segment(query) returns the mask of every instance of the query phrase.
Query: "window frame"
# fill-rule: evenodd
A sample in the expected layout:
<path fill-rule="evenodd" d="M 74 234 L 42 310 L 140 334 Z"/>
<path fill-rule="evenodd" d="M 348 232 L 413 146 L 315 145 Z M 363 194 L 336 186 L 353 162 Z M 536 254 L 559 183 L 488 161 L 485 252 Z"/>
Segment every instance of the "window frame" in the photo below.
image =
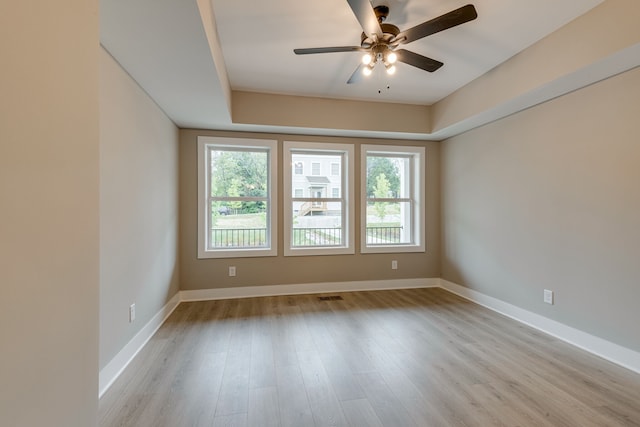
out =
<path fill-rule="evenodd" d="M 278 231 L 277 226 L 277 206 L 278 202 L 277 185 L 278 146 L 276 140 L 203 136 L 198 136 L 197 140 L 198 210 L 198 220 L 197 259 L 254 257 L 277 256 Z M 254 248 L 248 247 L 237 248 L 209 249 L 209 224 L 211 216 L 210 187 L 210 162 L 208 153 L 212 147 L 230 150 L 255 150 L 267 152 L 267 187 L 268 191 L 267 198 L 267 246 Z"/>
<path fill-rule="evenodd" d="M 342 144 L 326 142 L 309 142 L 283 141 L 283 148 L 283 190 L 284 256 L 304 256 L 327 255 L 355 254 L 355 208 L 354 185 L 355 150 L 353 144 Z M 338 246 L 327 246 L 297 247 L 292 246 L 293 206 L 294 199 L 300 199 L 293 196 L 293 161 L 292 156 L 295 152 L 316 153 L 320 155 L 325 154 L 339 154 L 343 156 L 340 178 L 341 182 L 340 198 L 331 197 L 327 194 L 322 200 L 328 202 L 342 202 L 343 245 Z M 305 197 L 301 198 L 310 201 L 315 198 Z"/>
<path fill-rule="evenodd" d="M 402 253 L 425 252 L 425 207 L 426 203 L 425 190 L 425 148 L 417 146 L 387 145 L 378 145 L 362 144 L 360 160 L 361 164 L 361 221 L 360 252 L 364 254 L 371 253 Z M 367 203 L 372 200 L 376 200 L 388 202 L 404 202 L 409 201 L 411 205 L 410 215 L 412 242 L 406 243 L 379 245 L 373 245 L 367 244 Z M 390 198 L 386 199 L 378 198 L 367 198 L 367 158 L 370 153 L 393 156 L 403 155 L 410 158 L 409 185 L 409 198 Z"/>

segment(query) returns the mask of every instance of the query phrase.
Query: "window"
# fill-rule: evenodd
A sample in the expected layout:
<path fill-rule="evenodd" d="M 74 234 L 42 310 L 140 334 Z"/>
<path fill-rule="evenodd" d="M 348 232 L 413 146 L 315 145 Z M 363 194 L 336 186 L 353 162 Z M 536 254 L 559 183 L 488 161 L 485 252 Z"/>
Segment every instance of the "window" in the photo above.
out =
<path fill-rule="evenodd" d="M 350 198 L 353 193 L 353 145 L 292 142 L 284 141 L 284 164 L 294 165 L 284 169 L 284 204 L 285 224 L 284 235 L 285 247 L 284 252 L 286 256 L 311 255 L 354 254 L 354 248 L 354 215 L 352 206 L 353 202 Z M 312 176 L 302 176 L 294 174 L 296 162 L 312 163 Z M 329 171 L 335 163 L 339 169 L 338 175 L 320 176 L 321 170 Z M 303 196 L 299 197 L 298 188 L 303 188 Z"/>
<path fill-rule="evenodd" d="M 198 243 L 198 258 L 242 257 L 251 256 L 277 256 L 276 221 L 275 211 L 276 199 L 276 185 L 275 181 L 277 150 L 276 141 L 209 137 L 198 137 L 198 222 L 199 226 Z"/>
<path fill-rule="evenodd" d="M 337 163 L 331 163 L 331 175 L 333 175 L 335 176 L 340 174 L 340 165 Z"/>
<path fill-rule="evenodd" d="M 303 163 L 301 162 L 296 162 L 295 165 L 294 170 L 296 175 L 302 175 L 303 173 Z"/>
<path fill-rule="evenodd" d="M 300 198 L 304 197 L 304 190 L 301 188 L 296 188 L 294 191 L 294 197 Z"/>
<path fill-rule="evenodd" d="M 423 199 L 424 187 L 424 147 L 368 145 L 362 145 L 362 222 L 364 229 L 361 235 L 361 252 L 366 253 L 405 252 L 421 252 L 425 251 L 424 238 L 424 226 L 425 208 Z"/>

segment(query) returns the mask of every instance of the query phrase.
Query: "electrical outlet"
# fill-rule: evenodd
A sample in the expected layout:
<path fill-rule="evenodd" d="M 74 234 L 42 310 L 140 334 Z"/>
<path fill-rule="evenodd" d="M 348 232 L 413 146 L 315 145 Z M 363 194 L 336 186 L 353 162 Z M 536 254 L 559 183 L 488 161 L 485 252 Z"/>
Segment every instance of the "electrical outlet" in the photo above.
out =
<path fill-rule="evenodd" d="M 543 300 L 545 303 L 553 305 L 554 304 L 554 300 L 553 291 L 545 289 L 544 292 Z"/>
<path fill-rule="evenodd" d="M 134 320 L 135 322 L 136 314 L 136 304 L 134 303 L 135 304 L 131 304 L 129 308 L 129 323 L 132 323 Z"/>
<path fill-rule="evenodd" d="M 398 268 L 398 264 L 397 260 L 392 260 L 391 267 L 393 270 L 397 270 Z"/>
<path fill-rule="evenodd" d="M 234 266 L 229 266 L 228 273 L 229 276 L 232 277 L 236 276 L 236 267 Z"/>

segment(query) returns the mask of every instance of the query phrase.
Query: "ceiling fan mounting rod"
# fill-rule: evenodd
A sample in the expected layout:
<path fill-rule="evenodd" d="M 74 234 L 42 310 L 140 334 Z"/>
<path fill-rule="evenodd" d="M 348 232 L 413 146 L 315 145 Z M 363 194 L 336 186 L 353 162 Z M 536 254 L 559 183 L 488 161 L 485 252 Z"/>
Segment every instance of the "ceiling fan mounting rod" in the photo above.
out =
<path fill-rule="evenodd" d="M 377 19 L 380 24 L 382 24 L 386 19 L 389 13 L 389 7 L 385 5 L 380 5 L 373 8 Z"/>

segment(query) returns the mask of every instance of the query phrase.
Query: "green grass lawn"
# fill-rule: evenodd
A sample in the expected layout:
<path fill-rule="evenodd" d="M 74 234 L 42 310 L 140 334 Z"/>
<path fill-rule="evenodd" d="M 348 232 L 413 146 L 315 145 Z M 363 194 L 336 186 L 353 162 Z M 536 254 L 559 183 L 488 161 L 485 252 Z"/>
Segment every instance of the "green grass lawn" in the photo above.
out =
<path fill-rule="evenodd" d="M 254 214 L 222 215 L 216 215 L 214 222 L 214 228 L 223 229 L 235 229 L 239 228 L 243 229 L 250 228 L 266 228 L 266 213 L 256 213 Z"/>

